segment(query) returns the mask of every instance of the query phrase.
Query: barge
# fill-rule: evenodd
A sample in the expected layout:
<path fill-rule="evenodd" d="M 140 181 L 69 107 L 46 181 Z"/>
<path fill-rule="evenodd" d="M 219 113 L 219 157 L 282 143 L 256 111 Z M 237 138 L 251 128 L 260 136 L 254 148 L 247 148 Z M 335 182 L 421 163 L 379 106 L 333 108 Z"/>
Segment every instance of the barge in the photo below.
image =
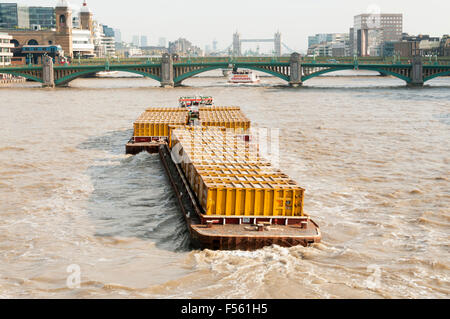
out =
<path fill-rule="evenodd" d="M 134 124 L 134 134 L 126 148 L 127 154 L 136 154 L 142 151 L 158 153 L 187 224 L 194 246 L 202 249 L 225 250 L 254 250 L 275 244 L 284 247 L 307 246 L 321 241 L 321 233 L 319 227 L 303 210 L 304 189 L 259 155 L 259 147 L 250 133 L 250 122 L 238 107 L 219 107 L 210 105 L 199 107 L 198 117 L 195 122 L 190 121 L 191 112 L 184 108 L 150 108 Z"/>

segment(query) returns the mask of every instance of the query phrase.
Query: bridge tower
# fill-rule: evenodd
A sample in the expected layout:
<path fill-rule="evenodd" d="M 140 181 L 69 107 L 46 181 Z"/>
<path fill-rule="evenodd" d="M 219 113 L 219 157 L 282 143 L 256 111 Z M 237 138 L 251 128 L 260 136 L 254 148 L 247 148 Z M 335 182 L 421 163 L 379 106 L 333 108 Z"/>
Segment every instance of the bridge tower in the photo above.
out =
<path fill-rule="evenodd" d="M 56 21 L 56 34 L 55 39 L 57 44 L 61 45 L 62 49 L 63 49 L 66 56 L 73 57 L 72 29 L 72 12 L 70 8 L 69 4 L 67 0 L 59 0 L 57 5 L 55 9 Z"/>
<path fill-rule="evenodd" d="M 274 38 L 274 46 L 275 56 L 281 56 L 281 44 L 282 46 L 281 38 L 281 34 L 280 32 L 276 32 Z"/>
<path fill-rule="evenodd" d="M 241 45 L 240 34 L 237 32 L 233 34 L 233 56 L 241 56 L 242 54 L 241 49 Z"/>
<path fill-rule="evenodd" d="M 93 28 L 93 14 L 92 12 L 87 5 L 87 4 L 86 0 L 85 0 L 80 11 L 80 23 L 81 29 L 90 31 L 92 36 L 94 35 Z"/>

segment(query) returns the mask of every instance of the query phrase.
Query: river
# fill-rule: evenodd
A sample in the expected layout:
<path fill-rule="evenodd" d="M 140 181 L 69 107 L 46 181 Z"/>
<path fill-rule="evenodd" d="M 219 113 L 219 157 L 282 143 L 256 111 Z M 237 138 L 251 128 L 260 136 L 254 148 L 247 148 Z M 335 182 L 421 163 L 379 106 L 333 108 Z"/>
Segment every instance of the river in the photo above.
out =
<path fill-rule="evenodd" d="M 421 89 L 408 88 L 396 78 L 368 76 L 314 78 L 298 89 L 286 88 L 281 80 L 265 77 L 259 86 L 229 86 L 225 79 L 212 75 L 185 80 L 185 87 L 161 89 L 155 81 L 141 78 L 77 79 L 68 88 L 42 89 L 31 83 L 0 88 L 0 298 L 448 298 L 450 293 L 450 176 L 450 78 L 436 78 Z M 239 105 L 255 125 L 280 129 L 280 167 L 306 189 L 305 209 L 320 226 L 323 234 L 323 242 L 312 247 L 269 247 L 255 252 L 197 251 L 189 249 L 189 235 L 157 155 L 141 154 L 137 156 L 124 156 L 124 146 L 132 134 L 132 123 L 146 107 L 176 105 L 179 96 L 194 94 L 212 95 L 218 105 Z M 67 284 L 74 268 L 82 280 L 78 288 Z"/>

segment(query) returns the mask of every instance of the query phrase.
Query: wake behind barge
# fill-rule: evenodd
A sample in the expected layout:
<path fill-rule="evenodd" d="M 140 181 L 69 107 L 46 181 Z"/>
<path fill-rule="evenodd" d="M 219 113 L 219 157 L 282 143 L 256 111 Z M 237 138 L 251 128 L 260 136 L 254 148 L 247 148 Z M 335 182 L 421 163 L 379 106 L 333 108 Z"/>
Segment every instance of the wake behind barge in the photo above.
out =
<path fill-rule="evenodd" d="M 158 153 L 187 224 L 193 245 L 201 249 L 224 250 L 254 250 L 273 245 L 288 247 L 300 245 L 305 246 L 320 242 L 321 234 L 319 227 L 303 210 L 303 190 L 293 181 L 262 159 L 244 160 L 234 152 L 227 152 L 235 145 L 246 147 L 251 143 L 252 137 L 248 135 L 249 123 L 238 107 L 229 107 L 202 106 L 193 109 L 175 108 L 153 108 L 146 111 L 135 123 L 134 136 L 126 146 L 126 154 L 136 154 L 143 151 Z M 232 129 L 222 142 L 215 143 L 217 136 L 221 138 Z M 237 113 L 225 120 L 222 113 Z M 198 136 L 199 132 L 202 138 L 194 140 L 188 138 Z M 225 149 L 218 157 L 216 151 Z M 213 116 L 218 116 L 220 120 L 214 121 Z M 178 157 L 183 153 L 183 161 Z M 239 153 L 246 154 L 245 150 Z"/>

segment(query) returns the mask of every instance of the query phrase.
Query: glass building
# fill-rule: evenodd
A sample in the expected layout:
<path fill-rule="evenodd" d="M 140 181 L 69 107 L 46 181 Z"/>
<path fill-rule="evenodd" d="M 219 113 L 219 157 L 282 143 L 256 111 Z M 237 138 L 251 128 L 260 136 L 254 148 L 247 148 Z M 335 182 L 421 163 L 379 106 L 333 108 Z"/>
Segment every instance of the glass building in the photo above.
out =
<path fill-rule="evenodd" d="M 38 25 L 43 29 L 48 29 L 55 28 L 56 26 L 56 21 L 55 12 L 54 8 L 50 7 L 29 7 L 29 22 L 30 26 L 37 25 Z"/>
<path fill-rule="evenodd" d="M 16 28 L 18 25 L 18 11 L 17 4 L 15 3 L 0 3 L 0 28 L 4 28 L 11 29 Z"/>

